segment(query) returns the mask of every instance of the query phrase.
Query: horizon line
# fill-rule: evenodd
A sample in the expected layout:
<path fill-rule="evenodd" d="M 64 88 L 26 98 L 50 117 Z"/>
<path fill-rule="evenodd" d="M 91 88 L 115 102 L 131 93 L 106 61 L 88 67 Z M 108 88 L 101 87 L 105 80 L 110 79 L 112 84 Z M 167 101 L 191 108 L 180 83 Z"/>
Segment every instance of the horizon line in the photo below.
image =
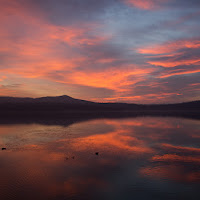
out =
<path fill-rule="evenodd" d="M 33 97 L 27 97 L 11 96 L 1 96 L 0 94 L 0 99 L 1 97 L 8 98 L 22 98 L 26 99 L 24 98 L 32 99 L 47 98 L 65 97 L 68 97 L 73 99 L 78 100 L 86 101 L 96 103 L 111 103 L 111 104 L 113 103 L 128 104 L 146 105 L 164 105 L 177 104 L 188 103 L 200 101 L 200 100 L 185 101 L 181 102 L 171 103 L 136 103 L 120 102 L 97 102 L 88 100 L 75 98 L 68 95 L 51 96 L 47 96 Z"/>

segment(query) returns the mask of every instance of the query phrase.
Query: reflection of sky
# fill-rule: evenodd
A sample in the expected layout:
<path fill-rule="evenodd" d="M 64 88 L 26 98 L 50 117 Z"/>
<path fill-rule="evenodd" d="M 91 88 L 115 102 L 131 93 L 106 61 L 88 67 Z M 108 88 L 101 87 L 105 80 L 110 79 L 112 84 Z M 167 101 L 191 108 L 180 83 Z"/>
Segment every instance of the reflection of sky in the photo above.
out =
<path fill-rule="evenodd" d="M 67 94 L 73 97 L 96 101 L 119 101 L 145 103 L 179 102 L 199 99 L 199 65 L 200 61 L 199 57 L 200 49 L 199 26 L 200 14 L 199 9 L 200 5 L 199 0 L 145 0 L 141 1 L 135 0 L 103 0 L 99 1 L 89 0 L 69 0 L 65 1 L 43 0 L 21 0 L 15 1 L 0 0 L 0 40 L 1 44 L 0 51 L 0 94 L 12 96 L 30 96 L 34 97 L 50 95 L 54 96 Z"/>
<path fill-rule="evenodd" d="M 199 169 L 200 161 L 200 156 L 199 141 L 200 143 L 199 121 L 184 119 L 172 118 L 145 117 L 141 118 L 117 119 L 108 119 L 96 120 L 74 124 L 67 127 L 62 126 L 31 125 L 0 125 L 0 145 L 7 147 L 7 151 L 0 151 L 1 175 L 0 185 L 4 188 L 0 194 L 2 198 L 9 194 L 19 196 L 23 193 L 28 198 L 36 199 L 40 193 L 42 199 L 48 198 L 57 199 L 61 198 L 95 199 L 121 199 L 127 197 L 126 199 L 132 199 L 132 195 L 138 198 L 144 199 L 152 197 L 152 199 L 173 199 L 176 195 L 176 199 L 188 198 L 192 199 L 200 197 L 198 188 L 200 183 L 200 173 Z M 99 156 L 94 154 L 99 151 Z"/>

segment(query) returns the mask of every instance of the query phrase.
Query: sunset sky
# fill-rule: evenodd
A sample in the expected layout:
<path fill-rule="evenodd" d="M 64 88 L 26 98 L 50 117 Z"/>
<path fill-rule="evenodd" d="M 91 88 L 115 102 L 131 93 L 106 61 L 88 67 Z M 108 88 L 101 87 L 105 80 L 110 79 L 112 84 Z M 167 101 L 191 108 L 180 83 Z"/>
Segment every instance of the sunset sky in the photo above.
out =
<path fill-rule="evenodd" d="M 200 100 L 200 0 L 0 0 L 0 96 L 34 97 L 67 95 L 77 98 L 94 101 L 105 102 L 152 103 L 170 103 L 187 101 Z"/>

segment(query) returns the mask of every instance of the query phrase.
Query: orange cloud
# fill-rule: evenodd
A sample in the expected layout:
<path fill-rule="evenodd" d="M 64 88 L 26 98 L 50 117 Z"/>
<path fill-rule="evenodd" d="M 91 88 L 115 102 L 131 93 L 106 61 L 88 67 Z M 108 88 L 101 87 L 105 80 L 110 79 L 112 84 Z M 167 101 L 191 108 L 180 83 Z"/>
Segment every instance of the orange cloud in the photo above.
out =
<path fill-rule="evenodd" d="M 173 92 L 169 93 L 159 92 L 160 93 L 146 94 L 142 95 L 126 96 L 125 95 L 122 97 L 116 95 L 116 96 L 108 98 L 104 98 L 104 100 L 111 102 L 126 102 L 130 103 L 135 101 L 138 102 L 145 102 L 145 101 L 149 103 L 154 103 L 159 100 L 165 99 L 173 96 L 178 96 L 183 94 Z"/>
<path fill-rule="evenodd" d="M 137 7 L 137 8 L 145 10 L 155 10 L 161 8 L 163 4 L 164 4 L 170 0 L 140 0 L 142 1 L 136 0 L 124 0 L 125 2 L 126 3 L 131 6 Z"/>
<path fill-rule="evenodd" d="M 194 58 L 196 59 L 192 58 L 189 58 L 191 59 L 182 59 L 178 61 L 173 61 L 173 58 L 172 60 L 168 59 L 170 60 L 160 61 L 148 61 L 149 64 L 157 66 L 168 67 L 166 68 L 174 67 L 180 65 L 189 65 L 194 64 L 192 65 L 199 64 L 200 60 L 200 59 Z"/>
<path fill-rule="evenodd" d="M 200 86 L 200 83 L 192 83 L 194 84 L 190 84 L 189 86 Z"/>
<path fill-rule="evenodd" d="M 152 158 L 152 161 L 167 162 L 183 162 L 196 163 L 200 163 L 200 157 L 185 156 L 181 156 L 174 154 L 167 154 L 160 156 L 161 155 L 157 155 Z"/>
<path fill-rule="evenodd" d="M 190 152 L 191 154 L 194 153 L 200 153 L 200 149 L 198 148 L 190 147 L 176 146 L 169 144 L 164 143 L 163 145 L 162 143 L 162 148 L 169 150 L 171 150 L 177 152 L 183 152 L 181 153 L 186 152 Z"/>
<path fill-rule="evenodd" d="M 117 61 L 117 59 L 111 58 L 101 58 L 103 59 L 99 59 L 98 62 L 104 64 L 111 63 L 115 61 Z"/>
<path fill-rule="evenodd" d="M 158 78 L 166 78 L 172 76 L 179 75 L 190 74 L 195 73 L 199 73 L 200 71 L 200 70 L 196 69 L 189 69 L 184 71 L 179 70 L 181 71 L 176 71 L 176 70 L 171 72 L 167 74 L 162 75 Z"/>
<path fill-rule="evenodd" d="M 48 79 L 54 82 L 59 81 L 59 78 L 50 78 L 49 74 L 60 71 L 64 77 L 64 71 L 69 71 L 88 62 L 88 57 L 79 53 L 79 49 L 85 46 L 91 46 L 98 45 L 111 37 L 102 33 L 98 37 L 98 35 L 90 33 L 100 26 L 97 24 L 81 24 L 79 27 L 75 26 L 57 26 L 49 23 L 39 14 L 40 18 L 30 15 L 25 8 L 17 3 L 13 2 L 9 4 L 5 3 L 5 5 L 1 10 L 0 16 L 5 20 L 0 20 L 0 25 L 4 26 L 5 22 L 13 24 L 17 18 L 19 24 L 23 24 L 23 28 L 28 32 L 31 32 L 31 35 L 25 35 L 18 40 L 15 39 L 15 32 L 9 26 L 5 26 L 5 28 L 0 30 L 0 38 L 1 44 L 0 49 L 0 53 L 7 54 L 10 56 L 5 57 L 3 61 L 4 63 L 0 65 L 0 72 L 9 75 L 9 74 L 31 79 Z M 86 81 L 84 78 L 88 79 L 88 83 L 83 85 L 96 86 L 95 81 L 91 75 L 87 76 L 87 73 L 83 74 L 76 69 L 68 82 L 69 84 L 81 84 Z M 102 59 L 99 61 L 103 63 L 107 61 Z M 12 13 L 11 17 L 9 17 L 8 13 Z M 22 31 L 17 29 L 17 27 L 15 31 Z M 0 94 L 6 94 L 5 88 L 5 92 Z M 81 83 L 78 82 L 79 78 Z M 11 95 L 11 92 L 7 93 Z M 81 77 L 85 75 L 85 77 Z"/>
<path fill-rule="evenodd" d="M 152 69 L 142 69 L 139 67 L 134 65 L 114 67 L 110 67 L 99 72 L 95 72 L 95 70 L 80 71 L 75 69 L 85 64 L 87 65 L 90 60 L 87 56 L 83 56 L 76 48 L 80 49 L 81 47 L 90 46 L 94 46 L 102 43 L 109 39 L 112 36 L 103 34 L 98 36 L 90 33 L 100 26 L 97 24 L 83 24 L 79 27 L 75 26 L 57 26 L 47 23 L 44 18 L 30 17 L 26 17 L 29 15 L 25 9 L 17 4 L 16 9 L 12 3 L 8 7 L 4 7 L 4 16 L 2 13 L 6 21 L 6 13 L 11 11 L 15 17 L 15 14 L 22 21 L 26 23 L 25 27 L 28 31 L 34 29 L 39 31 L 32 33 L 31 37 L 26 36 L 19 41 L 14 41 L 14 37 L 12 40 L 12 32 L 6 28 L 0 32 L 0 38 L 1 42 L 0 52 L 11 54 L 11 56 L 4 61 L 7 65 L 12 66 L 11 68 L 7 67 L 0 68 L 0 72 L 7 74 L 17 75 L 29 79 L 47 79 L 54 82 L 66 84 L 74 84 L 92 87 L 105 88 L 111 89 L 120 92 L 128 90 L 128 85 L 141 80 L 144 76 L 152 71 Z M 102 57 L 95 62 L 102 65 L 109 64 L 117 60 L 113 58 L 104 58 Z M 61 70 L 62 79 L 47 75 Z M 135 80 L 130 81 L 128 80 L 129 76 L 134 76 Z M 59 49 L 62 42 L 65 46 L 63 50 Z"/>
<path fill-rule="evenodd" d="M 190 40 L 181 40 L 173 42 L 155 45 L 154 46 L 142 48 L 138 49 L 138 53 L 143 54 L 152 54 L 145 57 L 150 60 L 147 60 L 147 64 L 148 63 L 155 66 L 161 66 L 166 68 L 170 68 L 182 65 L 199 65 L 200 61 L 200 59 L 196 56 L 189 56 L 188 58 L 188 52 L 186 51 L 197 49 L 197 51 L 200 47 L 200 42 L 197 38 L 196 40 L 192 39 Z M 187 74 L 186 70 L 185 72 L 178 71 L 180 72 L 175 72 L 174 75 Z M 197 70 L 191 69 L 187 69 L 188 73 L 193 73 Z M 166 74 L 166 77 L 171 76 L 171 74 Z"/>
<path fill-rule="evenodd" d="M 1 82 L 7 78 L 6 76 L 0 76 L 0 82 Z"/>
<path fill-rule="evenodd" d="M 152 54 L 151 57 L 144 55 L 143 56 L 148 59 L 146 64 L 139 59 L 135 61 L 131 58 L 121 57 L 120 50 L 118 52 L 117 46 L 110 46 L 110 39 L 114 43 L 116 38 L 112 36 L 103 24 L 92 22 L 76 23 L 80 24 L 57 25 L 52 23 L 47 17 L 47 13 L 41 12 L 39 7 L 33 9 L 29 9 L 33 6 L 26 4 L 22 5 L 15 1 L 9 1 L 1 0 L 2 5 L 0 15 L 0 40 L 1 44 L 0 49 L 1 58 L 0 63 L 0 72 L 6 76 L 15 78 L 19 82 L 26 82 L 27 86 L 17 89 L 1 87 L 1 95 L 24 96 L 41 96 L 50 94 L 59 95 L 66 92 L 70 95 L 78 94 L 82 86 L 88 90 L 96 88 L 111 91 L 112 94 L 106 95 L 107 99 L 103 97 L 93 98 L 86 97 L 89 95 L 74 97 L 79 98 L 85 98 L 89 100 L 104 101 L 125 101 L 129 102 L 146 100 L 150 102 L 162 99 L 176 94 L 172 92 L 160 94 L 134 95 L 134 84 L 147 80 L 153 77 L 152 73 L 157 70 L 155 66 L 172 67 L 176 65 L 197 65 L 200 60 L 197 58 L 174 61 L 173 57 L 182 55 L 178 52 L 181 48 L 192 49 L 196 49 L 200 47 L 200 40 L 186 40 L 150 47 L 146 47 L 138 49 L 139 54 Z M 151 9 L 161 5 L 166 2 L 161 0 L 127 1 L 126 2 L 142 9 Z M 164 78 L 168 76 L 199 72 L 191 69 L 187 71 L 175 71 L 167 74 L 161 73 L 155 78 Z M 150 60 L 160 56 L 156 54 L 164 54 L 169 58 L 165 61 Z M 71 84 L 77 86 L 72 93 L 69 92 Z M 108 46 L 108 56 L 104 50 Z M 0 81 L 4 80 L 0 75 Z M 52 89 L 54 83 L 54 90 Z"/>
<path fill-rule="evenodd" d="M 151 54 L 155 55 L 160 54 L 166 54 L 174 52 L 178 51 L 179 50 L 184 48 L 191 49 L 200 48 L 200 41 L 198 40 L 178 40 L 180 41 L 170 42 L 169 42 L 162 44 L 155 45 L 142 48 L 139 48 L 137 51 L 142 54 Z M 174 53 L 172 55 L 173 57 Z M 177 55 L 176 53 L 175 55 Z"/>
<path fill-rule="evenodd" d="M 70 82 L 76 84 L 84 85 L 87 86 L 107 88 L 110 89 L 115 90 L 118 92 L 125 91 L 129 90 L 128 86 L 133 83 L 144 79 L 144 76 L 148 74 L 154 70 L 150 68 L 148 69 L 140 69 L 139 67 L 132 65 L 128 66 L 121 67 L 120 65 L 118 68 L 111 68 L 98 72 L 87 71 L 85 72 L 75 71 L 68 77 L 66 81 L 60 81 L 64 83 L 68 83 Z M 129 76 L 134 76 L 134 80 L 129 80 Z"/>

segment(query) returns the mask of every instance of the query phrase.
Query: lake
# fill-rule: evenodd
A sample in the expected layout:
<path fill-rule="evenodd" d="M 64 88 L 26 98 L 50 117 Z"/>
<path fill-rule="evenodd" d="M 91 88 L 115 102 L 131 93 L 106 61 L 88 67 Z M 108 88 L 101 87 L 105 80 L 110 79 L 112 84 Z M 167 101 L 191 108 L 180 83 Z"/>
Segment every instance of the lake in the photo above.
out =
<path fill-rule="evenodd" d="M 37 123 L 28 122 L 14 123 L 0 123 L 0 147 L 7 150 L 0 150 L 0 200 L 8 199 L 45 200 L 87 199 L 106 200 L 147 200 L 169 200 L 200 199 L 200 120 L 171 117 L 152 117 L 139 117 L 115 119 L 100 119 L 72 121 L 69 122 L 63 118 L 63 123 L 47 123 L 42 121 Z"/>

